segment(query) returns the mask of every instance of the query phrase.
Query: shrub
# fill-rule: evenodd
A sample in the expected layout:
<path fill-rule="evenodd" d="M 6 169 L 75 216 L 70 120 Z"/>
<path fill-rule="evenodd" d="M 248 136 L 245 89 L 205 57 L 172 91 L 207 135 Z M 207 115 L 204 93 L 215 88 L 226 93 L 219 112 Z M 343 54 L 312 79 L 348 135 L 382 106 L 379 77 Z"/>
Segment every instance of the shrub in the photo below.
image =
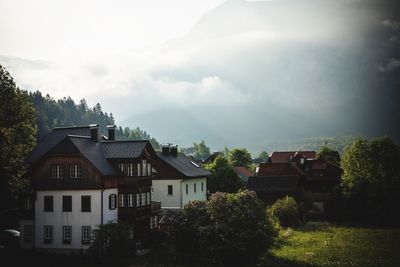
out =
<path fill-rule="evenodd" d="M 98 227 L 94 232 L 95 238 L 94 243 L 90 246 L 89 252 L 93 257 L 98 258 L 111 258 L 116 259 L 125 257 L 131 254 L 133 250 L 133 242 L 129 239 L 128 230 L 128 223 L 121 221 L 117 223 L 111 222 L 106 224 L 100 225 Z"/>
<path fill-rule="evenodd" d="M 291 227 L 298 226 L 300 222 L 299 217 L 299 213 L 298 206 L 296 202 L 292 197 L 286 196 L 287 197 L 277 200 L 274 204 L 267 208 L 267 213 L 274 218 L 276 218 L 281 226 L 285 228 L 287 227 Z"/>
<path fill-rule="evenodd" d="M 263 204 L 257 197 L 255 193 L 247 190 L 236 193 L 224 193 L 218 192 L 212 195 L 209 201 L 201 202 L 196 202 L 186 206 L 183 211 L 183 220 L 180 228 L 178 232 L 181 238 L 177 240 L 178 249 L 201 254 L 206 257 L 216 260 L 230 266 L 247 266 L 252 265 L 257 262 L 258 257 L 273 245 L 277 235 L 277 231 L 264 209 Z"/>

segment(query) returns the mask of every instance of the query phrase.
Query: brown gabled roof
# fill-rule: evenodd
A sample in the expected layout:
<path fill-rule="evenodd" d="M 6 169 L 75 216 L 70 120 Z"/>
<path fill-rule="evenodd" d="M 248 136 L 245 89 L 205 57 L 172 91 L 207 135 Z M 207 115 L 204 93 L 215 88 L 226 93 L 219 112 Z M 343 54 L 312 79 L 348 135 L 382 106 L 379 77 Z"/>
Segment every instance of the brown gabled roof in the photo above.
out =
<path fill-rule="evenodd" d="M 314 151 L 276 151 L 271 154 L 271 162 L 274 163 L 285 163 L 290 162 L 291 157 L 302 155 L 306 158 L 309 159 L 315 159 L 317 153 Z"/>
<path fill-rule="evenodd" d="M 234 167 L 234 172 L 235 170 L 236 174 L 240 176 L 241 175 L 245 175 L 243 176 L 249 177 L 253 175 L 252 172 L 244 167 Z"/>
<path fill-rule="evenodd" d="M 257 176 L 286 176 L 301 175 L 305 175 L 305 174 L 299 167 L 291 165 L 290 163 L 260 163 L 258 170 Z"/>

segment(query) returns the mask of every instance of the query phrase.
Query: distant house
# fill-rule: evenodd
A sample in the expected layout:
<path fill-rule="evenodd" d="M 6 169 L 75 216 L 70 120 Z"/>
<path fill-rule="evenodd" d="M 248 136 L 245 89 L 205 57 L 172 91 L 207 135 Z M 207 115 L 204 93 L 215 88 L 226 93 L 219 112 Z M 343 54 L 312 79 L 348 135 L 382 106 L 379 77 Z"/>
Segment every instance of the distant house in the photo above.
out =
<path fill-rule="evenodd" d="M 221 155 L 221 152 L 213 152 L 209 157 L 203 160 L 202 164 L 205 165 L 203 164 L 208 164 L 213 163 L 216 158 L 220 155 Z"/>
<path fill-rule="evenodd" d="M 248 178 L 254 174 L 249 170 L 246 168 L 242 166 L 239 167 L 233 167 L 233 169 L 235 172 L 239 177 L 244 184 L 247 184 Z"/>
<path fill-rule="evenodd" d="M 308 192 L 314 207 L 310 212 L 317 214 L 324 214 L 326 204 L 331 198 L 335 187 L 340 182 L 342 170 L 339 167 L 323 158 L 316 158 L 316 151 L 289 151 L 287 152 L 273 152 L 268 162 L 260 164 L 257 168 L 254 176 L 250 177 L 247 184 L 248 189 L 256 191 L 259 197 L 269 204 L 286 195 L 292 196 L 298 199 L 302 197 L 302 193 Z"/>
<path fill-rule="evenodd" d="M 99 225 L 120 220 L 126 221 L 129 225 L 129 238 L 134 239 L 145 247 L 148 243 L 150 232 L 157 222 L 156 214 L 152 212 L 152 206 L 151 193 L 153 170 L 153 161 L 157 156 L 149 141 L 115 141 L 115 126 L 108 126 L 108 137 L 100 137 L 98 131 L 98 125 L 91 125 L 87 127 L 77 127 L 55 128 L 42 140 L 38 143 L 27 160 L 30 166 L 27 176 L 32 182 L 33 192 L 24 196 L 24 205 L 25 215 L 20 222 L 21 248 L 33 248 L 41 250 L 78 251 L 87 249 L 93 241 L 93 232 Z"/>
<path fill-rule="evenodd" d="M 167 145 L 162 145 L 162 151 L 157 153 L 157 158 L 154 162 L 154 168 L 157 170 L 153 178 L 152 193 L 152 199 L 156 201 L 160 201 L 163 209 L 182 209 L 187 202 L 194 200 L 207 200 L 207 183 L 206 179 L 211 173 L 183 153 L 178 152 L 178 146 L 169 144 Z"/>

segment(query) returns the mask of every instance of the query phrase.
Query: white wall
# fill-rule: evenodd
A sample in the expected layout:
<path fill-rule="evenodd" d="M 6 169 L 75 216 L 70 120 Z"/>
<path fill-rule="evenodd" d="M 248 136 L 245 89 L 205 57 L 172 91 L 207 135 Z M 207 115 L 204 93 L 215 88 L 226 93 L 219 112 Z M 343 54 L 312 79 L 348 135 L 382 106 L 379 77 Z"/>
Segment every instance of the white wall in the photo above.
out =
<path fill-rule="evenodd" d="M 181 208 L 181 181 L 183 180 L 153 180 L 152 183 L 152 196 L 151 196 L 153 201 L 161 201 L 161 207 L 166 209 L 171 208 Z M 172 195 L 168 195 L 168 185 L 172 185 L 173 187 L 173 193 Z"/>
<path fill-rule="evenodd" d="M 207 192 L 206 178 L 193 178 L 195 179 L 177 180 L 152 180 L 152 201 L 161 201 L 161 207 L 166 209 L 171 208 L 181 208 L 190 201 L 195 200 L 206 200 L 206 190 Z M 168 185 L 173 185 L 173 195 L 168 195 Z M 194 184 L 196 184 L 196 193 L 194 193 Z M 188 194 L 186 194 L 186 185 L 188 185 Z M 201 189 L 201 183 L 203 183 L 203 192 Z"/>
<path fill-rule="evenodd" d="M 35 203 L 35 248 L 51 248 L 74 249 L 83 249 L 88 248 L 88 245 L 82 244 L 81 229 L 82 226 L 91 226 L 92 232 L 101 222 L 101 194 L 102 190 L 59 190 L 55 191 L 37 191 L 37 195 Z M 108 210 L 108 195 L 111 193 L 117 193 L 117 189 L 106 189 L 103 193 L 103 212 L 104 210 L 103 218 L 104 224 L 108 221 L 117 220 L 118 216 L 117 209 L 112 211 Z M 91 195 L 91 212 L 81 212 L 81 195 Z M 72 226 L 72 237 L 71 244 L 63 244 L 62 230 L 62 226 Z M 53 225 L 53 241 L 49 244 L 44 244 L 44 225 Z M 62 196 L 72 196 L 72 212 L 62 212 Z M 53 196 L 53 212 L 44 212 L 44 197 L 45 195 Z"/>
<path fill-rule="evenodd" d="M 182 192 L 181 190 L 182 198 L 182 207 L 189 202 L 195 200 L 206 200 L 207 198 L 206 192 L 207 190 L 206 178 L 194 178 L 196 179 L 191 179 L 183 180 L 182 183 Z M 188 185 L 188 194 L 186 194 L 186 185 Z M 194 192 L 194 186 L 196 183 L 196 192 Z M 201 190 L 201 185 L 203 182 L 203 190 Z"/>

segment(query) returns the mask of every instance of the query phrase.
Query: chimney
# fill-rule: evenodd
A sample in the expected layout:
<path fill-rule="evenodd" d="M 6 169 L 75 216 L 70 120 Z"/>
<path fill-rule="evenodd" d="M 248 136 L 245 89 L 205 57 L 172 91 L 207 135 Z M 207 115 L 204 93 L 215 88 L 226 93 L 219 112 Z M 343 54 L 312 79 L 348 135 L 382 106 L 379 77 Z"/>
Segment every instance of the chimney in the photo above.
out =
<path fill-rule="evenodd" d="M 162 154 L 167 155 L 165 156 L 169 156 L 170 149 L 170 145 L 169 144 L 165 144 L 163 145 L 162 146 Z"/>
<path fill-rule="evenodd" d="M 89 125 L 90 129 L 91 138 L 94 142 L 98 142 L 98 131 L 99 125 L 97 124 L 91 124 Z"/>
<path fill-rule="evenodd" d="M 108 140 L 110 141 L 114 141 L 115 139 L 115 132 L 116 126 L 114 125 L 107 125 L 108 133 Z"/>
<path fill-rule="evenodd" d="M 170 152 L 171 156 L 176 157 L 177 157 L 178 150 L 178 146 L 176 145 L 171 145 L 170 148 Z"/>

